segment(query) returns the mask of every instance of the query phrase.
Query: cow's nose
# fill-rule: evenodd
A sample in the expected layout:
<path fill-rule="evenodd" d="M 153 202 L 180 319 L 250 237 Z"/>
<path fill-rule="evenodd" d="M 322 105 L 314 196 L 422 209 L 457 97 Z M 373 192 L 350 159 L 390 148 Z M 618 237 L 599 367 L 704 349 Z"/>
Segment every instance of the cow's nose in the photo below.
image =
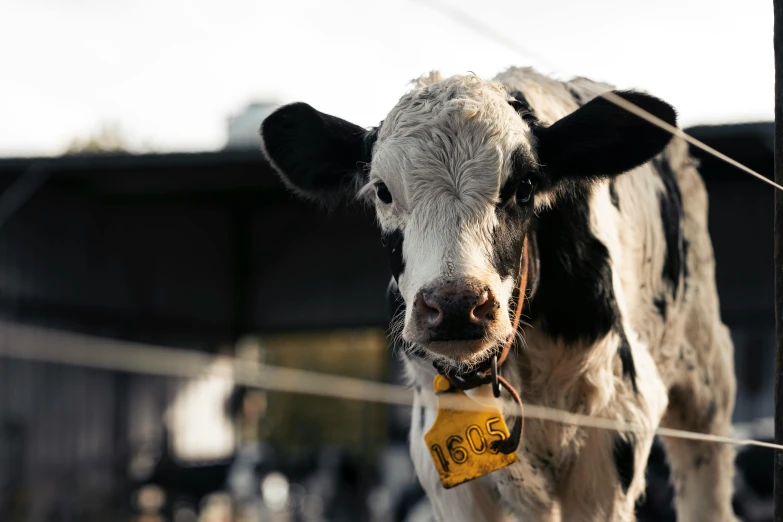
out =
<path fill-rule="evenodd" d="M 451 284 L 445 284 L 427 290 L 420 293 L 416 302 L 417 311 L 424 325 L 434 332 L 442 330 L 441 335 L 450 333 L 458 337 L 468 330 L 477 333 L 495 319 L 499 304 L 494 294 L 489 287 L 480 288 Z"/>

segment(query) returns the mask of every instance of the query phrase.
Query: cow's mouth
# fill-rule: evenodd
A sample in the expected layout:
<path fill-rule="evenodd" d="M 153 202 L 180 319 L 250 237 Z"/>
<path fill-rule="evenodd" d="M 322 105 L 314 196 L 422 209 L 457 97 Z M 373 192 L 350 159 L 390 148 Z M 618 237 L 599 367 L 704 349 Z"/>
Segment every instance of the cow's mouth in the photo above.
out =
<path fill-rule="evenodd" d="M 426 359 L 433 359 L 444 363 L 456 369 L 472 369 L 477 365 L 490 359 L 492 355 L 500 352 L 511 336 L 510 324 L 495 324 L 492 328 L 488 328 L 484 325 L 463 325 L 459 328 L 449 329 L 428 330 L 421 328 L 416 328 L 417 324 L 404 329 L 403 336 L 406 341 L 420 350 Z"/>
<path fill-rule="evenodd" d="M 487 342 L 487 333 L 485 328 L 480 325 L 469 325 L 466 327 L 462 327 L 455 331 L 450 331 L 447 329 L 439 329 L 429 334 L 428 344 L 441 343 L 483 343 Z"/>
<path fill-rule="evenodd" d="M 422 345 L 435 359 L 451 368 L 457 373 L 472 371 L 476 366 L 481 364 L 500 352 L 504 343 L 497 340 L 490 340 L 483 337 L 471 339 L 454 339 L 429 342 Z"/>

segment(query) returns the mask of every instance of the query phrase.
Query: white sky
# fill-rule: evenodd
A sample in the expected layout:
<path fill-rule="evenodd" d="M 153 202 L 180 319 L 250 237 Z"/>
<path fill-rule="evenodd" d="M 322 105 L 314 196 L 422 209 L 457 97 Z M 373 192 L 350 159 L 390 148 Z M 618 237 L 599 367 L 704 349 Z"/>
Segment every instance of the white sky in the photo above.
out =
<path fill-rule="evenodd" d="M 435 68 L 449 74 L 473 72 L 488 78 L 510 65 L 535 65 L 528 57 L 520 56 L 464 28 L 414 0 L 2 0 L 0 8 L 0 156 L 60 153 L 72 137 L 89 133 L 105 122 L 117 122 L 136 147 L 146 143 L 161 151 L 217 149 L 225 143 L 227 117 L 252 100 L 303 101 L 364 126 L 377 124 L 405 91 L 409 80 Z M 469 12 L 556 66 L 558 77 L 581 75 L 626 87 L 640 87 L 676 105 L 682 125 L 773 119 L 774 72 L 772 40 L 772 1 L 668 0 L 645 1 L 611 0 L 442 0 Z"/>

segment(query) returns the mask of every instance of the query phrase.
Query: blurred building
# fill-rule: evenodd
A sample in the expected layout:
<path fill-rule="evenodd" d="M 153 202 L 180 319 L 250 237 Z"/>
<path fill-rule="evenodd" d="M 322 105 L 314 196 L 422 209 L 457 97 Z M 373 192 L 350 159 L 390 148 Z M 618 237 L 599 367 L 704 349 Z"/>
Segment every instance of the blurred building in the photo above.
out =
<path fill-rule="evenodd" d="M 0 343 L 42 343 L 56 351 L 77 343 L 98 343 L 108 351 L 131 342 L 230 354 L 250 336 L 256 341 L 241 353 L 270 363 L 399 383 L 399 365 L 386 346 L 387 315 L 384 294 L 389 277 L 388 262 L 369 211 L 354 207 L 328 213 L 291 197 L 258 153 L 257 125 L 273 105 L 255 104 L 231 120 L 226 150 L 204 154 L 112 155 L 0 160 L 0 202 L 13 195 L 15 211 L 0 218 Z M 285 496 L 299 508 L 330 520 L 370 520 L 368 505 L 414 506 L 422 493 L 414 484 L 406 451 L 407 409 L 236 389 L 185 380 L 0 358 L 0 519 L 15 521 L 109 520 L 125 510 L 139 510 L 138 485 L 155 484 L 164 493 L 167 512 L 195 513 L 204 502 L 222 506 L 224 497 L 209 496 L 235 485 L 261 499 L 265 473 L 282 472 L 290 484 L 283 487 L 277 475 L 269 475 L 269 498 Z M 772 237 L 772 188 L 694 149 L 710 194 L 710 225 L 716 256 L 722 315 L 734 338 L 739 387 L 735 421 L 745 421 L 772 414 L 774 344 Z M 772 123 L 691 128 L 692 135 L 765 175 L 772 177 Z M 175 433 L 178 425 L 190 426 L 193 411 L 220 417 L 217 401 L 224 401 L 235 431 L 216 430 L 206 447 L 196 438 Z M 43 184 L 36 191 L 18 189 L 29 181 Z M 147 490 L 142 499 L 158 499 Z"/>
<path fill-rule="evenodd" d="M 722 319 L 730 327 L 735 346 L 735 361 L 739 386 L 734 422 L 746 422 L 773 414 L 774 376 L 770 369 L 775 357 L 773 226 L 773 188 L 699 149 L 692 148 L 691 152 L 698 160 L 709 194 L 709 226 L 716 258 L 716 276 L 720 297 Z M 696 138 L 769 178 L 773 178 L 774 123 L 769 122 L 693 127 L 686 130 Z"/>
<path fill-rule="evenodd" d="M 242 111 L 235 115 L 230 117 L 228 121 L 228 133 L 227 142 L 225 146 L 226 149 L 248 149 L 259 150 L 259 127 L 261 122 L 280 105 L 275 102 L 255 102 L 246 106 Z"/>

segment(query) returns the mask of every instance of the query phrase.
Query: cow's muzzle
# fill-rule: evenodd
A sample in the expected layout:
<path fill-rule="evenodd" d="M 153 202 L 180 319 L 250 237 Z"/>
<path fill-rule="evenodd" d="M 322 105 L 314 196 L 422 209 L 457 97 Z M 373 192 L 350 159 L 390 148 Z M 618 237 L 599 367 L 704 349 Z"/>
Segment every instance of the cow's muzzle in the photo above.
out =
<path fill-rule="evenodd" d="M 420 332 L 426 335 L 426 343 L 438 342 L 477 341 L 487 340 L 490 336 L 490 331 L 499 318 L 500 304 L 490 287 L 474 281 L 449 281 L 421 290 L 415 299 L 414 318 Z"/>

